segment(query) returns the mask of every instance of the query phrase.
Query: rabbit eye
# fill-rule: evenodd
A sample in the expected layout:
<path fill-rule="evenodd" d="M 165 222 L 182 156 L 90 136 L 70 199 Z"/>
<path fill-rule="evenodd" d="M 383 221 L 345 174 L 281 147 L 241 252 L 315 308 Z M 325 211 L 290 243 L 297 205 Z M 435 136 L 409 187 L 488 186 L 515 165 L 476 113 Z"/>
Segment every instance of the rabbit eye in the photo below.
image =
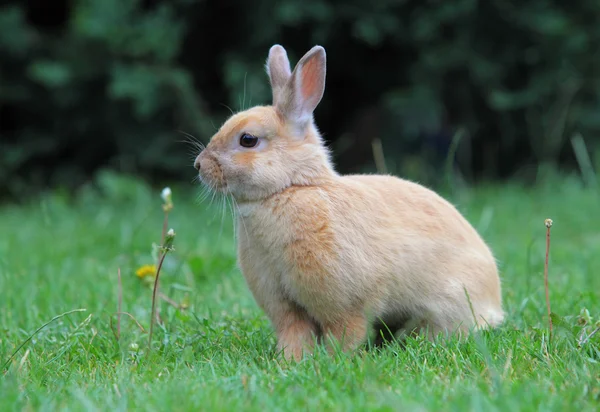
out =
<path fill-rule="evenodd" d="M 240 138 L 240 145 L 247 148 L 251 148 L 256 146 L 258 142 L 258 138 L 254 136 L 247 133 L 243 133 Z"/>

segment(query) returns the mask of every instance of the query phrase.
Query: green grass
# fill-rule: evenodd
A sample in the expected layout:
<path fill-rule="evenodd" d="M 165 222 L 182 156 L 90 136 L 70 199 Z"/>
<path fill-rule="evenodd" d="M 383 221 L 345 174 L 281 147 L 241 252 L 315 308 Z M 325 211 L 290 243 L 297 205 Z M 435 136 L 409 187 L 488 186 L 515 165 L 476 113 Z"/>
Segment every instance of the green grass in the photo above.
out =
<path fill-rule="evenodd" d="M 160 306 L 165 325 L 155 328 L 153 350 L 147 351 L 147 337 L 127 315 L 122 318 L 121 340 L 117 341 L 109 323 L 116 320 L 118 288 L 117 269 L 121 267 L 123 282 L 123 310 L 135 317 L 148 331 L 152 289 L 134 275 L 140 265 L 151 262 L 151 244 L 160 240 L 162 213 L 159 192 L 134 181 L 106 174 L 98 180 L 98 188 L 86 188 L 75 199 L 53 192 L 25 205 L 0 207 L 0 365 L 38 328 L 57 315 L 76 309 L 86 309 L 57 319 L 35 335 L 0 373 L 0 410 L 236 410 L 241 408 L 252 410 L 563 410 L 596 411 L 600 406 L 600 332 L 579 348 L 580 334 L 590 332 L 595 326 L 577 324 L 580 311 L 585 307 L 596 321 L 600 316 L 600 199 L 597 192 L 584 189 L 576 179 L 560 179 L 534 189 L 511 185 L 470 188 L 452 199 L 491 245 L 500 264 L 507 321 L 502 329 L 479 334 L 462 343 L 450 338 L 444 345 L 411 338 L 405 349 L 394 343 L 380 351 L 365 349 L 354 355 L 317 353 L 314 358 L 292 366 L 277 357 L 272 328 L 254 302 L 236 265 L 232 223 L 228 213 L 223 221 L 219 204 L 197 203 L 198 186 L 173 187 L 175 207 L 169 222 L 176 232 L 175 252 L 166 258 L 160 289 L 177 302 L 188 301 L 189 309 L 180 311 L 162 301 Z M 552 341 L 548 341 L 543 282 L 545 243 L 544 218 L 553 218 L 550 270 L 550 291 L 553 311 L 561 317 Z"/>

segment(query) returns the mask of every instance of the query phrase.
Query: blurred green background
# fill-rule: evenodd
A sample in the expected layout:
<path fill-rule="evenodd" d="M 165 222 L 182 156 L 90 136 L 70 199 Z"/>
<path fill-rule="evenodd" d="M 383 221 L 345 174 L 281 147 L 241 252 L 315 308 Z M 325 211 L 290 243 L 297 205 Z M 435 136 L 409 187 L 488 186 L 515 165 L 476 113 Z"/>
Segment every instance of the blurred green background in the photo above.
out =
<path fill-rule="evenodd" d="M 255 104 L 270 104 L 270 92 L 264 66 L 269 47 L 276 42 L 285 45 L 293 65 L 313 44 L 323 44 L 329 56 L 326 94 L 316 113 L 316 121 L 334 152 L 338 169 L 345 173 L 375 170 L 371 146 L 374 138 L 382 141 L 389 171 L 433 185 L 447 175 L 446 160 L 451 155 L 455 174 L 466 181 L 515 178 L 532 182 L 543 170 L 591 168 L 600 156 L 600 2 L 596 0 L 391 0 L 364 1 L 284 0 L 273 1 L 131 0 L 32 0 L 4 2 L 0 9 L 0 197 L 14 198 L 52 187 L 76 188 L 104 168 L 142 176 L 150 182 L 193 179 L 192 150 L 178 131 L 188 132 L 205 143 L 230 113 Z"/>

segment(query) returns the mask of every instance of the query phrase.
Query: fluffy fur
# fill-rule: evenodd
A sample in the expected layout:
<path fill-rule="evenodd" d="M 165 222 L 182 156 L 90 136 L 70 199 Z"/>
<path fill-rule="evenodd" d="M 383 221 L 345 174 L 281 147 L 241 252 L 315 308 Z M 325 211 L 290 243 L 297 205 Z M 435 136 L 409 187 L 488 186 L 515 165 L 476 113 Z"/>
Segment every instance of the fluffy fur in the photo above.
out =
<path fill-rule="evenodd" d="M 284 48 L 276 44 L 270 49 L 267 67 L 273 93 L 273 105 L 255 107 L 232 116 L 212 138 L 205 150 L 197 157 L 195 165 L 204 184 L 234 197 L 239 205 L 238 224 L 238 259 L 241 270 L 257 302 L 271 320 L 278 336 L 278 346 L 288 359 L 300 359 L 304 351 L 310 351 L 316 337 L 328 337 L 350 351 L 363 342 L 372 326 L 392 331 L 425 331 L 431 338 L 442 331 L 467 333 L 473 327 L 498 326 L 502 321 L 501 289 L 495 260 L 488 246 L 454 206 L 432 191 L 416 183 L 386 175 L 340 175 L 334 170 L 329 154 L 313 121 L 313 112 L 322 98 L 325 82 L 326 55 L 323 47 L 315 46 L 303 56 L 292 72 Z M 240 145 L 240 136 L 245 133 L 258 137 L 258 145 L 250 148 Z"/>

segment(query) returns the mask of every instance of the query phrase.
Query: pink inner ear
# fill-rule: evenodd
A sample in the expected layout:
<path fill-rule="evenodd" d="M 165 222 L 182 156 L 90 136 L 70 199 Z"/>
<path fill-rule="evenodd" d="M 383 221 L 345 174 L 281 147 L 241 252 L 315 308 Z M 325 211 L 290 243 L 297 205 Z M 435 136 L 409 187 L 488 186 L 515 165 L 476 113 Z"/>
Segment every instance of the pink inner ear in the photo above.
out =
<path fill-rule="evenodd" d="M 319 84 L 319 79 L 320 63 L 317 58 L 312 58 L 306 63 L 302 69 L 302 73 L 301 78 L 302 79 L 301 86 L 302 87 L 301 91 L 303 99 L 308 99 L 313 96 L 318 92 Z"/>

